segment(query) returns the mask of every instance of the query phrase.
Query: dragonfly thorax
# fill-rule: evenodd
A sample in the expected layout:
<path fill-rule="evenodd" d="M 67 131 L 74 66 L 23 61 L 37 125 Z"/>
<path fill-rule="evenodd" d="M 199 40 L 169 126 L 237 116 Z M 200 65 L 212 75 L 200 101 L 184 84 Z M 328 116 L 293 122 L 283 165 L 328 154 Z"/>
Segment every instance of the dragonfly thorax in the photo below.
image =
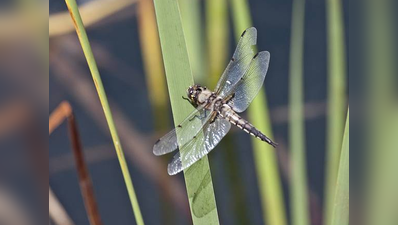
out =
<path fill-rule="evenodd" d="M 203 87 L 199 85 L 192 85 L 194 86 L 190 86 L 187 90 L 187 95 L 190 102 L 194 107 L 197 107 L 201 105 L 205 105 L 209 103 L 209 101 L 214 94 L 209 90 L 205 87 Z"/>

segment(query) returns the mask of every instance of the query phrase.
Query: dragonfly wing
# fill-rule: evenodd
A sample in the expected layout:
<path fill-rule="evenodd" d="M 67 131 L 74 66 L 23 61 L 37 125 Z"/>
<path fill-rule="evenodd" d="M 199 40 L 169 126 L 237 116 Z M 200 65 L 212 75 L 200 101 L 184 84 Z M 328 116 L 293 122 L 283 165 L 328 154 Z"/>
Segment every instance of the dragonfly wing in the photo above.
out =
<path fill-rule="evenodd" d="M 198 133 L 192 140 L 181 147 L 179 152 L 174 156 L 173 160 L 169 163 L 168 168 L 168 172 L 170 175 L 174 175 L 189 167 L 190 166 L 209 153 L 221 140 L 228 132 L 230 130 L 231 124 L 226 120 L 222 118 L 218 118 L 212 123 L 208 123 L 204 126 L 203 131 Z"/>
<path fill-rule="evenodd" d="M 257 32 L 256 28 L 252 27 L 245 30 L 242 34 L 232 58 L 228 65 L 217 84 L 215 91 L 220 97 L 226 97 L 225 93 L 229 93 L 230 91 L 240 79 L 244 74 L 248 67 L 252 59 L 255 54 L 254 46 L 256 45 L 257 37 Z"/>
<path fill-rule="evenodd" d="M 239 113 L 245 111 L 258 93 L 263 84 L 269 66 L 270 54 L 266 51 L 262 51 L 257 54 L 252 60 L 248 69 L 244 75 L 236 85 L 233 89 L 230 94 L 235 93 L 234 97 L 229 103 L 234 110 Z"/>
<path fill-rule="evenodd" d="M 174 129 L 158 140 L 155 144 L 153 148 L 153 153 L 158 156 L 166 154 L 171 152 L 177 149 L 178 145 L 182 146 L 192 140 L 194 136 L 196 136 L 202 128 L 210 118 L 212 111 L 208 109 L 204 108 L 196 109 L 188 116 Z"/>

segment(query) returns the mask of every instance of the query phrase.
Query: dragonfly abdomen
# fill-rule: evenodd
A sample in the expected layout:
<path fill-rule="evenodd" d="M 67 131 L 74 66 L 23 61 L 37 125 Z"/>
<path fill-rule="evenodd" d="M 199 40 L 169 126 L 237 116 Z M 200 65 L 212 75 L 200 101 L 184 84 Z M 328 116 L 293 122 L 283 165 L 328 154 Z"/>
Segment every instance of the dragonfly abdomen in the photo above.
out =
<path fill-rule="evenodd" d="M 275 147 L 278 145 L 274 142 L 260 131 L 251 124 L 246 120 L 239 116 L 230 106 L 225 104 L 221 109 L 221 115 L 231 123 L 244 131 L 249 134 Z"/>

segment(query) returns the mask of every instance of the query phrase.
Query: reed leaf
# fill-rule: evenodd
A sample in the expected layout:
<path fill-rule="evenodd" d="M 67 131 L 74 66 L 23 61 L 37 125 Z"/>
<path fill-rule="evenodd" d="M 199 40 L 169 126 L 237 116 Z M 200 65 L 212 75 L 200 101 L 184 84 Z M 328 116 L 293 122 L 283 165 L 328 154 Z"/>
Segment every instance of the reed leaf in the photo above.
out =
<path fill-rule="evenodd" d="M 264 221 L 268 224 L 279 225 L 283 225 L 287 224 L 287 220 L 284 203 L 280 177 L 278 167 L 278 162 L 275 150 L 274 148 L 256 139 L 252 139 L 254 159 L 256 168 L 259 185 Z M 265 92 L 260 92 L 251 104 L 248 110 L 249 119 L 257 128 L 272 138 L 272 130 Z M 249 7 L 247 0 L 232 0 L 233 21 L 235 29 L 235 36 L 240 37 L 242 31 L 252 26 Z"/>
<path fill-rule="evenodd" d="M 324 210 L 324 224 L 330 225 L 333 210 L 335 187 L 339 163 L 343 129 L 346 106 L 346 63 L 345 48 L 342 4 L 340 0 L 328 0 L 326 6 L 327 15 L 328 51 L 328 106 L 327 129 L 327 143 L 325 185 L 325 190 L 324 197 L 325 201 Z"/>
<path fill-rule="evenodd" d="M 303 61 L 304 32 L 305 12 L 305 0 L 293 0 L 292 17 L 291 39 L 290 54 L 290 72 L 289 94 L 290 108 L 289 115 L 290 119 L 289 132 L 289 143 L 291 151 L 291 170 L 292 174 L 291 187 L 291 201 L 292 225 L 306 225 L 310 224 L 309 215 L 308 197 L 307 176 L 306 172 L 305 135 L 304 106 Z"/>
<path fill-rule="evenodd" d="M 181 97 L 186 95 L 186 89 L 194 83 L 187 51 L 178 3 L 178 0 L 154 0 L 159 33 L 165 68 L 168 87 L 172 109 L 174 120 L 176 127 L 194 108 Z M 195 225 L 202 224 L 219 224 L 215 199 L 211 177 L 210 169 L 207 156 L 200 160 L 188 169 L 184 171 L 186 185 L 193 222 Z"/>
<path fill-rule="evenodd" d="M 107 122 L 118 158 L 127 189 L 137 224 L 142 225 L 144 224 L 138 202 L 128 168 L 120 141 L 113 118 L 112 114 L 107 98 L 100 75 L 94 56 L 92 52 L 90 44 L 85 29 L 83 22 L 81 18 L 77 4 L 75 0 L 65 0 L 67 6 L 74 24 L 77 34 L 85 56 L 97 91 Z"/>
<path fill-rule="evenodd" d="M 332 225 L 349 225 L 349 112 L 347 112 L 347 116 L 343 140 L 342 144 L 340 161 L 339 166 L 337 179 L 334 198 L 333 216 L 331 222 Z"/>

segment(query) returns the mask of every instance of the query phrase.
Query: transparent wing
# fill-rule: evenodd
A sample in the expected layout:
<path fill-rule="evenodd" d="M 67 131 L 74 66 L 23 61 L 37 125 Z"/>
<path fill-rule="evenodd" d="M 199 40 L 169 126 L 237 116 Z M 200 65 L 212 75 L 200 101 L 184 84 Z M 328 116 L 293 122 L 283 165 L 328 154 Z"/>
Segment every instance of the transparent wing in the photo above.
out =
<path fill-rule="evenodd" d="M 208 123 L 204 126 L 203 131 L 198 133 L 192 140 L 181 147 L 179 152 L 174 156 L 172 161 L 168 164 L 168 172 L 170 175 L 174 175 L 189 167 L 190 166 L 209 153 L 221 140 L 228 132 L 231 126 L 231 124 L 226 120 L 222 118 L 218 118 L 212 123 Z"/>
<path fill-rule="evenodd" d="M 237 112 L 242 112 L 246 110 L 252 101 L 258 93 L 263 84 L 269 66 L 270 54 L 266 51 L 262 51 L 257 54 L 252 60 L 248 69 L 245 74 L 231 91 L 232 92 L 228 94 L 234 93 L 234 97 L 229 103 L 232 108 Z"/>
<path fill-rule="evenodd" d="M 153 148 L 153 153 L 158 156 L 166 154 L 175 150 L 178 148 L 178 141 L 181 147 L 193 139 L 198 133 L 210 118 L 211 112 L 213 111 L 203 108 L 196 109 L 188 116 L 174 129 L 158 140 L 155 144 Z M 179 139 L 177 142 L 177 135 Z"/>
<path fill-rule="evenodd" d="M 230 92 L 230 89 L 235 86 L 235 85 L 240 79 L 248 68 L 250 63 L 252 59 L 255 54 L 254 46 L 256 45 L 257 37 L 257 32 L 256 28 L 252 27 L 245 30 L 242 34 L 232 58 L 221 77 L 216 86 L 215 91 L 220 97 L 226 97 L 225 93 Z"/>

